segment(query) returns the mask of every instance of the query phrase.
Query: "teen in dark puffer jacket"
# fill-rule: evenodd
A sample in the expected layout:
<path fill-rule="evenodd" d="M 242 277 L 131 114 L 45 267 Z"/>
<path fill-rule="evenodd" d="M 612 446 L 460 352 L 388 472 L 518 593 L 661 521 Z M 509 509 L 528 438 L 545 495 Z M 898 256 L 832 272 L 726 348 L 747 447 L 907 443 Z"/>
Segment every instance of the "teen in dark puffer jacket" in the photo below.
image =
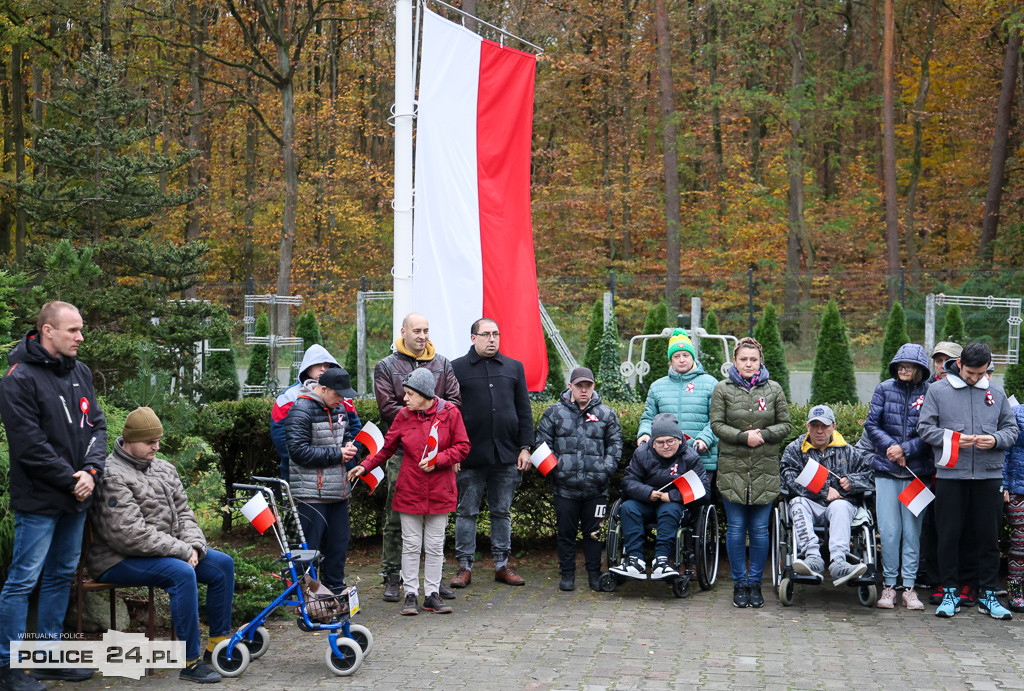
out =
<path fill-rule="evenodd" d="M 879 530 L 882 542 L 883 590 L 877 604 L 879 608 L 894 608 L 897 579 L 902 563 L 903 605 L 910 610 L 924 610 L 914 590 L 919 563 L 919 546 L 924 514 L 916 516 L 899 501 L 899 494 L 918 476 L 928 485 L 935 471 L 930 447 L 918 436 L 916 427 L 928 387 L 929 363 L 925 350 L 918 344 L 905 344 L 898 349 L 889 366 L 891 378 L 879 384 L 874 391 L 868 416 L 864 424 L 864 433 L 871 445 L 870 461 L 875 472 L 876 505 Z"/>
<path fill-rule="evenodd" d="M 593 374 L 588 368 L 578 367 L 571 372 L 569 388 L 562 393 L 560 400 L 545 411 L 539 423 L 536 438 L 537 443 L 547 443 L 558 462 L 548 475 L 553 492 L 558 528 L 558 552 L 561 575 L 559 588 L 568 592 L 574 589 L 576 553 L 576 535 L 582 528 L 584 556 L 591 590 L 599 591 L 600 567 L 602 542 L 598 534 L 606 513 L 609 480 L 617 468 L 622 449 L 621 425 L 614 411 L 602 403 L 600 395 L 595 391 Z"/>

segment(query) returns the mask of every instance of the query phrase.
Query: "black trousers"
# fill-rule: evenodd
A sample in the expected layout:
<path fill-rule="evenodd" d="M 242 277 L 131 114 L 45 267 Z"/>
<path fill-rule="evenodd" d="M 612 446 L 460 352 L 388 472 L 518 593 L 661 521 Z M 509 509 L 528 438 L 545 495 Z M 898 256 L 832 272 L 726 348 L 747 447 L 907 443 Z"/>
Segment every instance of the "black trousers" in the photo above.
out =
<path fill-rule="evenodd" d="M 582 545 L 587 572 L 601 570 L 601 561 L 602 541 L 597 537 L 607 511 L 607 497 L 601 496 L 580 500 L 567 499 L 555 496 L 554 500 L 557 523 L 557 551 L 561 572 L 575 572 L 577 540 L 578 533 L 582 531 L 583 537 Z"/>
<path fill-rule="evenodd" d="M 1003 507 L 1000 478 L 984 480 L 955 480 L 937 479 L 935 487 L 935 517 L 938 540 L 939 574 L 943 587 L 954 587 L 964 584 L 964 577 L 970 575 L 976 565 L 977 582 L 980 590 L 997 590 L 1000 555 L 998 539 Z M 971 549 L 962 550 L 962 537 L 966 534 L 974 538 L 974 564 L 961 564 L 962 553 L 970 554 Z"/>
<path fill-rule="evenodd" d="M 938 587 L 941 583 L 938 561 L 938 536 L 935 517 L 935 506 L 934 502 L 925 508 L 920 541 L 920 565 L 916 582 Z M 978 585 L 977 564 L 977 544 L 972 531 L 965 528 L 961 537 L 959 562 L 960 574 L 958 581 L 959 586 L 967 585 L 977 589 Z"/>

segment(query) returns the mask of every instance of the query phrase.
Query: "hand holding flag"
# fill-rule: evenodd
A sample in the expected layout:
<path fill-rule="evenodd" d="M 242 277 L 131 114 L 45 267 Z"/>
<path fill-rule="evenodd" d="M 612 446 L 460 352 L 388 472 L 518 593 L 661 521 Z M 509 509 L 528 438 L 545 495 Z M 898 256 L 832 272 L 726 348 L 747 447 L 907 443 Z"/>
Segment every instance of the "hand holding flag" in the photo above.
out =
<path fill-rule="evenodd" d="M 796 481 L 814 494 L 818 494 L 824 487 L 827 481 L 829 473 L 828 469 L 813 459 L 809 459 L 801 473 L 797 476 Z"/>
<path fill-rule="evenodd" d="M 671 486 L 675 486 L 679 491 L 682 496 L 683 503 L 687 504 L 697 500 L 705 496 L 706 492 L 703 484 L 695 471 L 691 470 L 681 476 L 677 477 L 670 483 L 661 488 L 660 492 Z"/>
<path fill-rule="evenodd" d="M 557 465 L 557 460 L 546 443 L 542 442 L 540 446 L 531 454 L 530 459 L 532 465 L 545 476 Z"/>
<path fill-rule="evenodd" d="M 371 494 L 384 479 L 385 475 L 383 468 L 377 467 L 367 473 L 362 466 L 358 466 L 350 472 L 355 472 L 357 468 L 364 471 L 355 476 L 363 480 L 369 487 L 369 494 Z"/>

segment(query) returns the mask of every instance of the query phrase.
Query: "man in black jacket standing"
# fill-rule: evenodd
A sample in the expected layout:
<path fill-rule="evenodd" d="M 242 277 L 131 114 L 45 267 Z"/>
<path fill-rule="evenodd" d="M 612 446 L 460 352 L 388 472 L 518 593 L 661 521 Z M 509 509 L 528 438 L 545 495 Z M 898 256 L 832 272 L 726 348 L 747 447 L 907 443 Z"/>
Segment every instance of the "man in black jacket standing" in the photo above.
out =
<path fill-rule="evenodd" d="M 77 308 L 65 302 L 50 302 L 42 307 L 36 325 L 8 355 L 9 370 L 0 383 L 0 412 L 8 439 L 10 455 L 10 503 L 16 519 L 12 563 L 0 599 L 0 689 L 16 691 L 43 691 L 46 687 L 36 679 L 85 680 L 92 676 L 91 671 L 75 669 L 32 670 L 32 677 L 10 667 L 10 643 L 25 635 L 28 598 L 41 576 L 37 628 L 41 638 L 60 639 L 72 581 L 81 551 L 83 528 L 95 483 L 103 470 L 107 451 L 105 419 L 97 404 L 90 369 L 76 358 L 82 335 L 83 320 Z"/>
<path fill-rule="evenodd" d="M 490 512 L 491 538 L 496 581 L 518 586 L 526 583 L 508 564 L 511 548 L 511 505 L 515 490 L 521 481 L 522 471 L 530 466 L 530 448 L 533 442 L 533 421 L 523 364 L 499 352 L 500 331 L 496 322 L 483 317 L 471 326 L 472 347 L 466 355 L 454 360 L 452 365 L 459 383 L 462 399 L 461 411 L 472 447 L 468 456 L 457 470 L 458 505 L 456 512 L 456 554 L 460 567 L 451 582 L 453 588 L 463 588 L 470 584 L 476 544 L 477 519 L 485 491 Z"/>

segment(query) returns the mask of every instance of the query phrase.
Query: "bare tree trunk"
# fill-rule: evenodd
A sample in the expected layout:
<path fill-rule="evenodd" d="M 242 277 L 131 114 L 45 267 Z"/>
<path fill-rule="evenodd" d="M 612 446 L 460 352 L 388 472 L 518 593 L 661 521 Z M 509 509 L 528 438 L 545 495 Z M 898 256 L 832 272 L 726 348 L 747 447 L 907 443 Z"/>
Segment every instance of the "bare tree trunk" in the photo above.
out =
<path fill-rule="evenodd" d="M 622 0 L 623 14 L 620 38 L 622 45 L 620 49 L 620 88 L 624 99 L 622 111 L 623 146 L 620 182 L 622 242 L 622 260 L 627 261 L 632 260 L 631 213 L 630 195 L 631 185 L 631 159 L 633 126 L 632 115 L 633 89 L 632 76 L 629 70 L 629 64 L 633 42 L 633 21 L 637 0 Z"/>
<path fill-rule="evenodd" d="M 1013 98 L 1016 86 L 1016 77 L 1022 40 L 1020 31 L 1014 28 L 1008 39 L 992 147 L 989 182 L 986 197 L 979 251 L 979 258 L 984 266 L 991 266 L 994 252 L 993 243 L 996 239 L 999 221 L 1002 192 L 1005 179 L 1005 168 Z"/>
<path fill-rule="evenodd" d="M 898 297 L 898 286 L 896 281 L 899 265 L 899 231 L 895 141 L 895 100 L 894 91 L 895 33 L 894 0 L 884 0 L 884 43 L 883 66 L 883 159 L 886 217 L 886 245 L 888 306 L 892 305 Z"/>
<path fill-rule="evenodd" d="M 724 163 L 723 141 L 720 104 L 717 92 L 719 65 L 719 39 L 720 25 L 716 3 L 708 3 L 708 34 L 707 47 L 709 55 L 709 89 L 711 93 L 712 147 L 716 167 L 715 196 L 718 200 L 718 214 L 721 219 L 726 212 L 725 195 L 720 193 L 725 178 Z"/>
<path fill-rule="evenodd" d="M 786 328 L 791 338 L 794 332 L 794 320 L 799 321 L 800 339 L 806 342 L 809 338 L 811 326 L 808 311 L 810 273 L 813 268 L 814 254 L 806 228 L 804 209 L 804 145 L 802 127 L 802 115 L 805 85 L 805 62 L 803 40 L 805 17 L 803 0 L 799 0 L 793 18 L 790 39 L 791 63 L 790 115 L 789 186 L 787 256 L 784 302 Z M 802 275 L 801 262 L 807 274 Z"/>
<path fill-rule="evenodd" d="M 282 104 L 282 149 L 285 186 L 285 194 L 279 255 L 279 268 L 276 289 L 278 295 L 289 295 L 293 249 L 296 235 L 296 224 L 298 196 L 298 187 L 297 164 L 295 147 L 294 96 L 292 79 L 288 79 L 281 87 L 280 91 Z M 288 305 L 279 305 L 277 322 L 279 335 L 290 335 L 290 309 Z M 282 47 L 278 50 L 282 73 L 287 73 L 288 57 L 287 49 Z M 276 379 L 277 348 L 271 348 L 271 371 Z"/>
<path fill-rule="evenodd" d="M 657 38 L 657 58 L 659 77 L 659 96 L 661 115 L 666 205 L 666 301 L 670 311 L 678 309 L 680 268 L 680 209 L 678 165 L 670 39 L 666 0 L 655 0 L 655 19 Z"/>
<path fill-rule="evenodd" d="M 251 109 L 247 111 L 245 130 L 246 134 L 245 143 L 245 172 L 244 176 L 245 194 L 244 221 L 243 271 L 244 279 L 248 285 L 254 278 L 254 227 L 255 205 L 258 131 L 259 124 Z M 246 80 L 246 94 L 249 101 L 255 103 L 258 98 L 258 93 L 256 89 L 255 77 L 250 74 Z"/>
<path fill-rule="evenodd" d="M 917 193 L 922 170 L 923 148 L 923 119 L 930 83 L 930 58 L 933 52 L 934 36 L 938 17 L 942 7 L 942 0 L 932 0 L 929 18 L 926 26 L 924 51 L 920 59 L 920 74 L 918 88 L 911 116 L 913 132 L 913 147 L 907 193 L 904 227 L 904 243 L 912 288 L 919 289 L 921 280 L 921 265 L 917 253 L 916 223 Z"/>
<path fill-rule="evenodd" d="M 25 174 L 25 147 L 24 102 L 25 98 L 22 69 L 22 46 L 15 40 L 11 47 L 11 75 L 12 127 L 15 155 L 15 181 L 19 184 L 23 182 Z M 19 189 L 15 194 L 15 260 L 20 265 L 24 263 L 26 251 L 27 222 L 26 213 L 21 202 L 21 194 Z"/>
<path fill-rule="evenodd" d="M 190 162 L 188 171 L 189 187 L 196 188 L 205 184 L 208 152 L 204 135 L 205 115 L 202 45 L 205 41 L 207 25 L 207 12 L 196 1 L 189 5 L 189 26 L 192 47 L 189 69 L 190 73 L 191 107 L 189 134 L 189 147 L 202 153 Z M 198 241 L 204 230 L 204 203 L 200 201 L 206 197 L 202 196 L 189 202 L 186 209 L 187 219 L 185 234 L 186 242 Z M 188 299 L 195 299 L 198 287 L 194 285 L 183 291 L 183 298 Z"/>

